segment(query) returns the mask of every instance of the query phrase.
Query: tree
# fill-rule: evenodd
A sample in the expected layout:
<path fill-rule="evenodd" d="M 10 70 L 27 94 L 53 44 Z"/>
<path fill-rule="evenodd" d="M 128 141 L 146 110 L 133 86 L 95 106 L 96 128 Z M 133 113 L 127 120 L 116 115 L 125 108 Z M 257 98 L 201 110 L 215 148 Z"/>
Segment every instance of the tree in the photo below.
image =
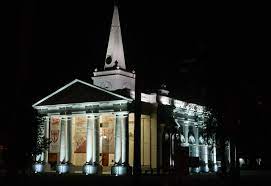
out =
<path fill-rule="evenodd" d="M 36 162 L 37 161 L 41 163 L 43 160 L 41 159 L 41 155 L 47 151 L 51 142 L 50 138 L 47 138 L 45 135 L 45 119 L 42 114 L 35 110 L 34 112 L 33 119 L 33 141 L 32 156 L 36 158 Z"/>
<path fill-rule="evenodd" d="M 227 139 L 227 135 L 223 124 L 223 117 L 222 113 L 212 107 L 208 106 L 206 106 L 206 112 L 205 121 L 206 129 L 204 134 L 205 136 L 203 137 L 207 138 L 207 140 L 211 139 L 215 139 L 215 142 L 219 149 L 220 149 L 220 153 L 222 154 L 221 165 L 221 170 L 223 174 L 225 174 L 227 169 L 226 159 L 225 154 L 225 143 Z"/>

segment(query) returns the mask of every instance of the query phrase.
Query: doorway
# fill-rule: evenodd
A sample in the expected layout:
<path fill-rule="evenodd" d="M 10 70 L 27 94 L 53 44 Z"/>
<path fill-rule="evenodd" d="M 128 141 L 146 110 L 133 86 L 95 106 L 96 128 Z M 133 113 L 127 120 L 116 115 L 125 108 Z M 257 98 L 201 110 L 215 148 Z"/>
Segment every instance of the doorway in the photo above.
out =
<path fill-rule="evenodd" d="M 103 174 L 110 174 L 111 172 L 111 168 L 114 164 L 114 134 L 115 118 L 113 114 L 108 115 L 106 114 L 107 115 L 102 115 L 100 119 L 101 119 L 100 128 L 100 164 L 102 165 L 103 169 Z"/>

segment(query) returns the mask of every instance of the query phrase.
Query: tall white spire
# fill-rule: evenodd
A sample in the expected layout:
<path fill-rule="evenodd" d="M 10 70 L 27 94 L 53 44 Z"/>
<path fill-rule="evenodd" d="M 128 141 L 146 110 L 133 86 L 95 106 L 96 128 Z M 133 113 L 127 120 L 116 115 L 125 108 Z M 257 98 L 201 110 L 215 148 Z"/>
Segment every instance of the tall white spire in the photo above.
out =
<path fill-rule="evenodd" d="M 110 34 L 109 39 L 104 68 L 103 72 L 96 69 L 93 73 L 93 78 L 92 76 L 93 84 L 95 85 L 111 91 L 125 89 L 135 90 L 135 73 L 126 71 L 126 67 L 125 62 L 123 46 L 121 32 L 119 17 L 118 8 L 116 5 L 117 3 L 115 2 Z"/>
<path fill-rule="evenodd" d="M 110 34 L 109 39 L 106 56 L 105 62 L 104 69 L 113 67 L 116 65 L 120 67 L 118 68 L 125 69 L 126 69 L 123 46 L 121 32 L 119 17 L 118 8 L 116 4 L 114 7 L 114 11 L 112 21 Z"/>

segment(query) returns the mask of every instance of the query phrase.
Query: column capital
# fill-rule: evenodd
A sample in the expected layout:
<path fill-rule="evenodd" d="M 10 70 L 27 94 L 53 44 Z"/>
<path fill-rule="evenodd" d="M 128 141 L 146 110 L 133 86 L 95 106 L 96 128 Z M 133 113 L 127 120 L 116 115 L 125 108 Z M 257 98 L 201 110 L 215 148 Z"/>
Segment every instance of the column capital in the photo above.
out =
<path fill-rule="evenodd" d="M 185 119 L 183 123 L 184 125 L 185 126 L 189 126 L 190 122 L 186 120 Z"/>
<path fill-rule="evenodd" d="M 89 113 L 85 115 L 88 117 L 86 118 L 95 118 L 100 116 L 102 114 L 98 113 Z"/>
<path fill-rule="evenodd" d="M 61 116 L 59 112 L 54 112 L 56 113 L 48 113 L 47 115 L 48 117 L 57 116 Z"/>
<path fill-rule="evenodd" d="M 192 127 L 193 126 L 197 127 L 198 125 L 199 124 L 195 121 L 189 121 L 189 123 Z"/>
<path fill-rule="evenodd" d="M 60 115 L 61 119 L 71 120 L 72 119 L 72 115 Z"/>
<path fill-rule="evenodd" d="M 62 120 L 67 119 L 67 116 L 65 116 L 61 115 L 60 118 Z"/>
<path fill-rule="evenodd" d="M 118 117 L 128 117 L 129 112 L 127 111 L 121 111 L 119 112 L 115 112 L 115 116 Z"/>

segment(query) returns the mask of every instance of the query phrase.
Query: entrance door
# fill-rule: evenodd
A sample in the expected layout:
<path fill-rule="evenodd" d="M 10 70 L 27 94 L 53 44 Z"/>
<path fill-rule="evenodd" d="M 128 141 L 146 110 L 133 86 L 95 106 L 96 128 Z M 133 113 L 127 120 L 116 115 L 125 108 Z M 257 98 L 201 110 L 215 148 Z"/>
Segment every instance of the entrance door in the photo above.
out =
<path fill-rule="evenodd" d="M 110 174 L 111 167 L 113 164 L 111 159 L 114 157 L 114 133 L 115 117 L 112 115 L 104 115 L 101 117 L 100 134 L 100 155 L 101 153 L 100 160 L 101 164 L 103 167 L 103 174 Z"/>
<path fill-rule="evenodd" d="M 109 153 L 102 153 L 102 166 L 108 166 L 109 160 Z"/>

